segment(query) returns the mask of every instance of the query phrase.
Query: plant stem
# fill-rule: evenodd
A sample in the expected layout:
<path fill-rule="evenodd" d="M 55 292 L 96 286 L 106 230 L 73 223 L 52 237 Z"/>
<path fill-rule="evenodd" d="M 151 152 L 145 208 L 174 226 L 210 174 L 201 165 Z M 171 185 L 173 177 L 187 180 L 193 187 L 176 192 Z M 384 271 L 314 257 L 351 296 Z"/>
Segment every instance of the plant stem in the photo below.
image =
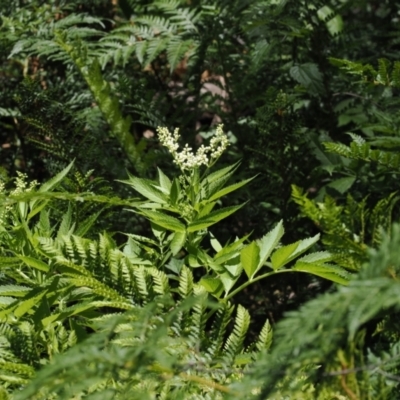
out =
<path fill-rule="evenodd" d="M 221 301 L 226 302 L 242 290 L 253 283 L 273 275 L 276 274 L 288 272 L 293 272 L 292 270 L 288 269 L 284 269 L 282 270 L 276 271 L 272 271 L 265 274 L 259 276 L 246 282 L 240 286 L 232 292 Z"/>

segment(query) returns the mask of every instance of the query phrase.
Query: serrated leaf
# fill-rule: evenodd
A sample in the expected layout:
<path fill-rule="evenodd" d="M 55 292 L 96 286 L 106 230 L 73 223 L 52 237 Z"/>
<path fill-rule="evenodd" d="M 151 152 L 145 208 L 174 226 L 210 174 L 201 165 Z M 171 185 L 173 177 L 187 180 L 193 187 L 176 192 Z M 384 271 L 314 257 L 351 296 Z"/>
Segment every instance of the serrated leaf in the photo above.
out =
<path fill-rule="evenodd" d="M 229 216 L 241 208 L 244 204 L 237 206 L 226 207 L 212 212 L 205 217 L 197 220 L 190 223 L 187 229 L 188 232 L 194 232 L 199 230 L 204 229 L 212 225 Z"/>
<path fill-rule="evenodd" d="M 229 174 L 231 176 L 236 170 L 239 166 L 240 165 L 240 161 L 232 165 L 221 169 L 214 172 L 210 174 L 206 177 L 206 179 L 209 184 L 212 183 Z"/>
<path fill-rule="evenodd" d="M 298 242 L 298 246 L 297 248 L 288 261 L 292 261 L 293 259 L 298 257 L 314 245 L 319 240 L 320 236 L 320 234 L 318 234 L 313 237 L 304 239 Z"/>
<path fill-rule="evenodd" d="M 168 61 L 170 65 L 170 72 L 172 73 L 175 69 L 180 61 L 182 60 L 190 48 L 194 45 L 194 41 L 190 39 L 191 40 L 183 40 L 179 38 L 175 40 L 170 40 L 166 49 Z"/>
<path fill-rule="evenodd" d="M 202 198 L 206 199 L 206 196 L 212 196 L 220 190 L 221 190 L 226 183 L 231 177 L 239 166 L 239 163 L 234 164 L 234 165 L 224 168 L 213 173 L 206 177 L 201 183 L 201 192 Z"/>
<path fill-rule="evenodd" d="M 320 252 L 316 252 L 305 255 L 305 256 L 298 260 L 298 262 L 303 262 L 312 263 L 317 262 L 321 263 L 325 262 L 330 261 L 332 260 L 333 256 L 332 254 L 326 251 L 322 251 Z"/>
<path fill-rule="evenodd" d="M 237 276 L 232 277 L 229 273 L 224 273 L 219 275 L 219 277 L 223 285 L 226 296 L 235 284 L 239 277 Z"/>
<path fill-rule="evenodd" d="M 7 296 L 22 297 L 26 295 L 31 289 L 30 287 L 13 285 L 3 285 L 1 286 L 0 287 L 0 296 Z"/>
<path fill-rule="evenodd" d="M 244 186 L 248 183 L 252 181 L 255 177 L 254 177 L 247 179 L 232 185 L 226 187 L 220 190 L 214 194 L 207 200 L 212 201 L 213 201 L 218 199 Z"/>
<path fill-rule="evenodd" d="M 260 333 L 259 338 L 255 345 L 258 351 L 260 352 L 266 350 L 267 350 L 271 347 L 272 343 L 273 335 L 273 331 L 270 323 L 268 319 L 262 329 Z"/>
<path fill-rule="evenodd" d="M 43 193 L 51 191 L 54 187 L 60 183 L 70 171 L 74 163 L 74 161 L 72 161 L 67 167 L 57 174 L 52 178 L 40 186 L 37 191 L 39 193 Z M 35 199 L 31 200 L 30 205 L 31 209 L 34 209 L 34 205 L 40 200 L 38 199 Z"/>
<path fill-rule="evenodd" d="M 347 285 L 349 281 L 347 278 L 348 272 L 341 268 L 336 266 L 298 261 L 291 270 L 304 272 L 312 274 L 329 280 L 343 285 Z"/>
<path fill-rule="evenodd" d="M 164 193 L 170 193 L 172 184 L 171 180 L 165 175 L 161 169 L 157 168 L 158 172 L 159 180 L 160 187 L 164 190 Z"/>
<path fill-rule="evenodd" d="M 22 299 L 18 302 L 18 306 L 14 309 L 14 313 L 15 317 L 19 318 L 25 314 L 34 307 L 39 304 L 40 300 L 46 295 L 47 291 L 47 289 L 40 289 L 39 293 L 34 295 L 33 296 L 34 291 L 33 290 L 27 295 L 28 299 L 24 300 Z"/>
<path fill-rule="evenodd" d="M 25 256 L 18 256 L 19 259 L 29 266 L 36 269 L 41 271 L 48 272 L 50 268 L 48 264 L 40 260 L 35 259 L 31 257 Z"/>
<path fill-rule="evenodd" d="M 272 252 L 276 247 L 284 234 L 283 221 L 281 220 L 273 229 L 260 239 L 256 241 L 260 249 L 260 261 L 256 272 L 262 267 Z"/>
<path fill-rule="evenodd" d="M 222 282 L 217 278 L 207 277 L 205 277 L 200 280 L 200 284 L 206 289 L 206 291 L 210 293 L 216 297 L 219 297 L 222 293 L 224 289 L 223 286 Z"/>
<path fill-rule="evenodd" d="M 153 222 L 157 224 L 166 229 L 177 232 L 185 232 L 186 226 L 176 218 L 160 212 L 156 211 L 145 210 L 141 210 L 139 213 L 149 218 Z"/>
<path fill-rule="evenodd" d="M 157 203 L 166 203 L 167 199 L 165 195 L 158 189 L 154 186 L 154 182 L 146 179 L 134 177 L 130 175 L 129 180 L 119 181 L 127 184 L 131 186 L 139 193 L 148 199 Z"/>
<path fill-rule="evenodd" d="M 66 168 L 57 174 L 52 178 L 43 184 L 42 184 L 38 190 L 41 193 L 50 191 L 53 188 L 64 179 L 64 177 L 68 174 L 72 167 L 74 163 L 74 161 L 72 161 Z"/>
<path fill-rule="evenodd" d="M 173 256 L 175 256 L 182 248 L 186 240 L 186 232 L 175 232 L 173 236 L 172 240 L 170 244 L 171 251 Z"/>
<path fill-rule="evenodd" d="M 253 241 L 247 246 L 242 249 L 240 257 L 242 265 L 249 279 L 253 279 L 252 278 L 258 267 L 260 260 L 260 250 L 256 242 Z"/>
<path fill-rule="evenodd" d="M 292 255 L 296 250 L 300 242 L 296 242 L 289 245 L 281 247 L 274 252 L 271 257 L 272 269 L 277 270 L 284 266 L 285 264 L 289 262 L 290 258 Z"/>

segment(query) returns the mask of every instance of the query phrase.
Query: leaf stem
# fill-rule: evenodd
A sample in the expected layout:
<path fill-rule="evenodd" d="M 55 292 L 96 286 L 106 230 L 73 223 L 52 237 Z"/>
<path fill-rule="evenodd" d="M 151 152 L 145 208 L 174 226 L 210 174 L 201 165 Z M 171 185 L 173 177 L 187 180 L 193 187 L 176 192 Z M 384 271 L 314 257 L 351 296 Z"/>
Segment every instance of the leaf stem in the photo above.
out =
<path fill-rule="evenodd" d="M 231 298 L 251 284 L 258 281 L 273 275 L 276 274 L 288 272 L 293 272 L 292 270 L 288 269 L 281 269 L 283 270 L 275 271 L 275 270 L 264 274 L 250 280 L 244 283 L 224 298 L 222 301 L 225 302 L 229 301 Z"/>

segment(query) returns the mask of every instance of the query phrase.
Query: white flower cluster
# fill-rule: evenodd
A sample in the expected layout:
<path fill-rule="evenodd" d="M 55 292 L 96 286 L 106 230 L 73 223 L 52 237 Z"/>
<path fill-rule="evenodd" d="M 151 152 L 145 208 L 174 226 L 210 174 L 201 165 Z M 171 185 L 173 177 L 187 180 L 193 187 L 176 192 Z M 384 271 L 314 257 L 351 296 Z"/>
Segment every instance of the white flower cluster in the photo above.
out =
<path fill-rule="evenodd" d="M 9 195 L 15 195 L 32 191 L 37 185 L 38 183 L 36 180 L 31 182 L 28 187 L 27 180 L 27 175 L 17 171 L 18 176 L 15 180 L 15 189 L 10 192 Z M 8 215 L 12 210 L 12 205 L 8 205 L 0 209 L 0 226 L 5 224 Z M 5 188 L 4 182 L 0 180 L 0 194 L 7 194 Z"/>
<path fill-rule="evenodd" d="M 172 155 L 174 159 L 174 163 L 178 165 L 181 170 L 190 170 L 196 167 L 200 167 L 202 165 L 208 166 L 218 158 L 219 158 L 229 144 L 228 138 L 223 131 L 223 125 L 219 125 L 216 130 L 215 136 L 211 140 L 209 146 L 201 145 L 194 155 L 192 148 L 186 144 L 182 151 L 178 153 L 179 146 L 178 142 L 180 137 L 178 128 L 174 130 L 173 134 L 169 132 L 168 128 L 162 127 L 157 128 L 159 139 L 162 145 L 166 147 Z"/>

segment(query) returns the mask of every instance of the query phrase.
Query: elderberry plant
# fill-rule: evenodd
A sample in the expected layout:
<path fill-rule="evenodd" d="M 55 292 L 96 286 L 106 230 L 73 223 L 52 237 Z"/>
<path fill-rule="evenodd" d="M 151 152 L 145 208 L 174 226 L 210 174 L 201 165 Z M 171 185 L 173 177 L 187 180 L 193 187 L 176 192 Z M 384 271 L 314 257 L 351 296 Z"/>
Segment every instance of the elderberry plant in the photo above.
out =
<path fill-rule="evenodd" d="M 171 179 L 158 168 L 158 179 L 154 181 L 131 176 L 125 182 L 146 199 L 133 210 L 150 221 L 156 240 L 130 234 L 131 246 L 135 255 L 151 261 L 158 268 L 179 275 L 182 269 L 187 267 L 197 270 L 198 284 L 215 297 L 225 302 L 252 283 L 275 274 L 295 271 L 311 273 L 338 283 L 347 284 L 347 273 L 342 269 L 328 262 L 333 259 L 328 252 L 313 253 L 299 258 L 319 240 L 319 235 L 284 246 L 280 242 L 284 232 L 282 222 L 260 239 L 248 243 L 249 235 L 234 239 L 223 246 L 210 231 L 210 227 L 239 210 L 244 204 L 227 207 L 219 207 L 222 198 L 252 181 L 254 177 L 230 185 L 226 185 L 239 166 L 240 162 L 216 171 L 211 170 L 230 142 L 219 125 L 208 146 L 201 145 L 196 153 L 186 144 L 180 152 L 179 133 L 177 128 L 172 133 L 166 128 L 158 128 L 159 141 L 168 149 L 180 171 L 180 176 Z M 209 245 L 202 244 L 205 239 L 209 240 Z"/>

